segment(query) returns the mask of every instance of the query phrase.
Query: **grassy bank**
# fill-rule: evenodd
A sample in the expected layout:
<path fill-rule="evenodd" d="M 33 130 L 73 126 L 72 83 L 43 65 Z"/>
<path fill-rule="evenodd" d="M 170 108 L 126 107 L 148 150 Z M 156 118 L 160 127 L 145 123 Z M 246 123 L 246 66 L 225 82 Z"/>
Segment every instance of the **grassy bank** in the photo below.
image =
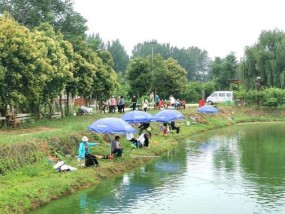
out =
<path fill-rule="evenodd" d="M 79 117 L 74 117 L 51 121 L 43 121 L 25 125 L 16 129 L 11 128 L 0 130 L 1 137 L 0 142 L 2 150 L 0 150 L 1 160 L 0 167 L 2 163 L 11 164 L 4 167 L 5 171 L 0 175 L 0 213 L 26 213 L 31 210 L 43 205 L 64 195 L 73 193 L 74 191 L 94 185 L 119 173 L 125 172 L 153 159 L 166 151 L 171 150 L 181 140 L 198 133 L 213 129 L 224 127 L 242 122 L 249 122 L 282 121 L 285 111 L 280 109 L 259 109 L 240 107 L 220 106 L 220 113 L 213 115 L 201 115 L 196 113 L 196 108 L 191 108 L 182 111 L 187 120 L 177 122 L 181 128 L 181 134 L 171 134 L 168 136 L 161 135 L 159 124 L 154 123 L 151 125 L 153 129 L 152 133 L 151 148 L 136 149 L 132 150 L 129 144 L 126 140 L 122 139 L 122 143 L 124 148 L 123 158 L 110 160 L 100 160 L 101 167 L 97 168 L 79 168 L 75 172 L 58 173 L 52 167 L 50 156 L 57 156 L 63 160 L 69 165 L 77 167 L 77 159 L 73 156 L 77 155 L 77 148 L 82 135 L 87 135 L 92 141 L 100 142 L 99 146 L 93 148 L 92 152 L 96 154 L 105 155 L 109 153 L 109 143 L 105 141 L 104 136 L 90 133 L 86 131 L 88 125 L 99 118 L 104 117 L 115 116 L 119 117 L 121 115 L 99 114 L 86 115 Z M 187 126 L 186 121 L 190 121 L 190 126 Z M 9 156 L 12 156 L 10 161 Z"/>

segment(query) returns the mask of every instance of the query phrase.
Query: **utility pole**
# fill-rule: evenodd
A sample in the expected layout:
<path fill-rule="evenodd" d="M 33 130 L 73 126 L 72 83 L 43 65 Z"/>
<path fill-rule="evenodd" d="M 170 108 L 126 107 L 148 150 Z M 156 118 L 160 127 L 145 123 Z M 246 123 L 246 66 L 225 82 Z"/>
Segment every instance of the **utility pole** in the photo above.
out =
<path fill-rule="evenodd" d="M 157 107 L 155 102 L 156 96 L 156 89 L 154 83 L 154 71 L 153 67 L 154 51 L 154 45 L 158 43 L 157 42 L 156 40 L 153 40 L 150 42 L 151 46 L 151 65 L 152 81 L 152 86 L 154 101 L 153 99 L 154 105 L 154 110 L 156 106 Z"/>

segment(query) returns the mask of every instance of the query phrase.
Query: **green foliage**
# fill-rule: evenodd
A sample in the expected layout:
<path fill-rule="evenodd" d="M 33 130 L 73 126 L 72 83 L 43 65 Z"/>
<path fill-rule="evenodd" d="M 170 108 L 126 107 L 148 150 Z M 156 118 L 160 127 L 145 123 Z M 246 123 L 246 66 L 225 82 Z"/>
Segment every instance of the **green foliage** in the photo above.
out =
<path fill-rule="evenodd" d="M 284 89 L 274 88 L 267 88 L 258 92 L 257 90 L 247 90 L 243 89 L 239 91 L 234 92 L 234 96 L 235 100 L 241 100 L 245 101 L 246 105 L 257 105 L 258 99 L 259 101 L 261 106 L 273 107 L 282 106 L 285 104 L 285 91 Z"/>
<path fill-rule="evenodd" d="M 184 48 L 180 49 L 176 47 L 172 47 L 169 43 L 165 44 L 160 44 L 155 41 L 145 41 L 147 42 L 137 44 L 134 48 L 132 53 L 134 58 L 141 57 L 148 57 L 154 55 L 158 55 L 158 54 L 162 56 L 164 60 L 171 58 L 175 59 L 179 65 L 185 69 L 187 73 L 187 79 L 193 81 L 197 80 L 204 81 L 209 80 L 209 74 L 211 61 L 208 55 L 207 51 L 200 49 L 196 47 L 192 47 L 185 49 Z"/>
<path fill-rule="evenodd" d="M 35 27 L 40 25 L 45 22 L 53 26 L 54 29 L 64 34 L 66 39 L 71 40 L 81 39 L 85 37 L 85 33 L 87 29 L 86 20 L 78 13 L 74 11 L 73 6 L 73 0 L 50 0 L 46 1 L 24 0 L 0 0 L 0 14 L 5 11 L 9 12 L 16 21 L 22 25 L 26 26 L 31 29 Z"/>
<path fill-rule="evenodd" d="M 88 44 L 89 48 L 90 48 L 94 51 L 96 52 L 97 51 L 101 49 L 104 49 L 104 43 L 100 37 L 100 35 L 99 34 L 93 35 L 95 34 L 90 34 L 92 35 L 88 35 L 86 40 Z"/>
<path fill-rule="evenodd" d="M 181 98 L 185 99 L 187 102 L 192 103 L 198 103 L 199 100 L 203 98 L 203 94 L 205 98 L 210 95 L 214 90 L 215 92 L 215 87 L 213 83 L 214 82 L 209 81 L 204 83 L 202 83 L 198 81 L 193 81 L 195 82 L 189 82 L 185 91 L 181 94 Z"/>
<path fill-rule="evenodd" d="M 128 67 L 127 72 L 127 79 L 129 80 L 131 89 L 132 92 L 139 97 L 149 94 L 154 91 L 162 98 L 172 95 L 176 97 L 182 93 L 186 88 L 187 80 L 186 73 L 185 69 L 180 66 L 177 61 L 171 58 L 164 60 L 160 55 L 156 55 L 153 59 L 149 57 L 145 59 L 146 58 L 136 58 L 132 59 Z"/>
<path fill-rule="evenodd" d="M 117 72 L 122 72 L 124 75 L 126 72 L 126 70 L 130 60 L 129 61 L 129 57 L 126 51 L 122 45 L 120 44 L 119 40 L 116 40 L 111 43 L 112 44 L 108 43 L 107 45 L 107 49 L 111 54 L 114 61 L 114 70 Z"/>
<path fill-rule="evenodd" d="M 261 77 L 261 85 L 267 87 L 273 87 L 284 88 L 285 84 L 285 74 L 284 70 L 285 62 L 284 60 L 285 56 L 284 48 L 285 50 L 285 34 L 281 31 L 277 29 L 271 31 L 263 31 L 260 35 L 257 43 L 250 47 L 247 47 L 245 51 L 245 58 L 241 61 L 239 71 L 240 75 L 244 81 L 244 85 L 245 85 L 247 89 L 252 89 L 255 87 L 253 83 L 254 83 L 257 77 Z"/>
<path fill-rule="evenodd" d="M 263 90 L 261 94 L 261 102 L 263 106 L 273 107 L 282 106 L 285 104 L 285 90 L 283 89 L 273 88 L 269 88 L 264 90 Z"/>
<path fill-rule="evenodd" d="M 28 142 L 24 142 L 26 143 L 16 144 L 8 144 L 1 147 L 0 152 L 1 161 L 0 166 L 0 174 L 4 174 L 8 172 L 30 164 L 33 164 L 39 161 L 43 158 L 43 154 L 39 152 L 37 147 L 34 143 Z"/>
<path fill-rule="evenodd" d="M 129 66 L 128 64 L 127 72 L 126 76 L 128 80 L 130 85 L 131 91 L 134 95 L 141 96 L 147 94 L 145 93 L 150 93 L 150 90 L 152 86 L 151 64 L 150 64 L 149 60 L 142 58 L 135 58 L 131 60 Z"/>
<path fill-rule="evenodd" d="M 230 86 L 229 80 L 236 79 L 237 73 L 237 61 L 235 56 L 232 53 L 228 55 L 223 59 L 218 57 L 217 56 L 211 66 L 211 73 L 213 81 L 215 84 L 215 88 L 218 90 L 229 90 L 229 86 Z"/>
<path fill-rule="evenodd" d="M 122 96 L 123 96 L 125 100 L 128 100 L 128 95 L 132 93 L 129 92 L 131 91 L 130 88 L 129 81 L 127 81 L 126 74 L 124 77 L 122 73 L 117 73 L 117 80 L 118 84 L 115 87 L 113 94 L 115 97 Z"/>
<path fill-rule="evenodd" d="M 177 97 L 180 94 L 184 91 L 185 91 L 187 82 L 187 73 L 185 69 L 179 65 L 177 61 L 172 58 L 170 58 L 165 61 L 165 62 L 167 69 L 164 75 L 168 79 L 167 83 L 169 84 L 169 87 L 165 87 L 163 88 L 163 92 L 165 92 L 169 95 L 173 95 Z"/>
<path fill-rule="evenodd" d="M 21 26 L 16 22 L 12 20 L 7 16 L 0 17 L 0 36 L 1 40 L 0 49 L 1 49 L 0 53 L 2 72 L 4 71 L 3 78 L 0 84 L 2 94 L 0 97 L 1 103 L 5 105 L 21 104 L 25 102 L 27 98 L 39 99 L 43 83 L 46 79 L 45 73 L 41 73 L 49 67 L 44 61 L 43 56 L 47 50 L 44 45 L 37 45 L 36 36 L 30 32 L 27 28 Z"/>

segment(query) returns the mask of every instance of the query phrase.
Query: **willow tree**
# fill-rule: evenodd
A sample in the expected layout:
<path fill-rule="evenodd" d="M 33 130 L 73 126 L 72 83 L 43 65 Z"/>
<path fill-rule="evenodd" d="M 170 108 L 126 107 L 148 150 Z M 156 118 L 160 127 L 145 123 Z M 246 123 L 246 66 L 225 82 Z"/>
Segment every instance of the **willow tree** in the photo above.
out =
<path fill-rule="evenodd" d="M 255 88 L 255 82 L 257 77 L 261 78 L 261 86 L 284 88 L 285 84 L 285 33 L 277 29 L 272 31 L 263 31 L 260 35 L 258 41 L 255 45 L 246 48 L 245 53 L 245 57 L 241 62 L 239 71 L 244 82 L 247 88 Z"/>

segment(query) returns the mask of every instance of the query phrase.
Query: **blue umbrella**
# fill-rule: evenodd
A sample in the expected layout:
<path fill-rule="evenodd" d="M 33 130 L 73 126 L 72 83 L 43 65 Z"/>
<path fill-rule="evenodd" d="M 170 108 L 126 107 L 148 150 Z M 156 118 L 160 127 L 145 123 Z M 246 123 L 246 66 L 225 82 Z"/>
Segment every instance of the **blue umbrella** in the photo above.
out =
<path fill-rule="evenodd" d="M 122 119 L 110 117 L 111 118 L 103 118 L 96 121 L 90 125 L 88 126 L 88 130 L 91 131 L 98 133 L 105 134 L 123 134 L 132 133 L 136 132 L 136 129 L 131 126 L 130 124 L 123 120 Z"/>
<path fill-rule="evenodd" d="M 154 116 L 149 113 L 142 111 L 133 111 L 125 113 L 122 117 L 123 120 L 131 124 L 134 123 L 134 124 L 137 123 L 146 123 L 153 122 L 154 120 Z"/>
<path fill-rule="evenodd" d="M 200 113 L 217 113 L 218 111 L 219 110 L 214 107 L 209 105 L 207 105 L 205 106 L 199 107 L 197 111 Z"/>
<path fill-rule="evenodd" d="M 165 123 L 166 122 L 170 122 L 183 119 L 186 117 L 178 111 L 176 110 L 163 110 L 157 113 L 152 117 L 154 117 L 154 121 L 157 122 Z"/>
<path fill-rule="evenodd" d="M 103 118 L 96 121 L 90 125 L 88 126 L 88 130 L 91 131 L 102 134 L 108 134 L 106 135 L 110 138 L 109 139 L 111 143 L 111 137 L 107 135 L 110 134 L 122 134 L 135 133 L 136 131 L 136 129 L 134 128 L 128 123 L 121 119 L 117 118 L 109 117 L 111 118 Z M 110 147 L 110 155 L 112 155 L 112 152 Z"/>

